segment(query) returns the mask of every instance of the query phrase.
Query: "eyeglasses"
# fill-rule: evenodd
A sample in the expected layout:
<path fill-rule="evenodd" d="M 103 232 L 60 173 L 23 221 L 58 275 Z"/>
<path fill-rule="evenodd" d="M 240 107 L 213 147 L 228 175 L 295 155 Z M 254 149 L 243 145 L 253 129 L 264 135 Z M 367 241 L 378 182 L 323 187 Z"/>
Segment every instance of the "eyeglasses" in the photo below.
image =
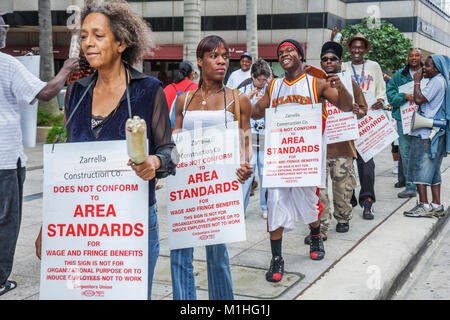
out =
<path fill-rule="evenodd" d="M 322 57 L 321 60 L 323 62 L 327 62 L 329 60 L 334 61 L 332 62 L 337 61 L 340 59 L 338 57 L 334 56 L 330 57 Z"/>
<path fill-rule="evenodd" d="M 268 79 L 265 78 L 261 79 L 255 78 L 255 81 L 256 79 L 259 83 L 263 83 L 267 81 Z"/>

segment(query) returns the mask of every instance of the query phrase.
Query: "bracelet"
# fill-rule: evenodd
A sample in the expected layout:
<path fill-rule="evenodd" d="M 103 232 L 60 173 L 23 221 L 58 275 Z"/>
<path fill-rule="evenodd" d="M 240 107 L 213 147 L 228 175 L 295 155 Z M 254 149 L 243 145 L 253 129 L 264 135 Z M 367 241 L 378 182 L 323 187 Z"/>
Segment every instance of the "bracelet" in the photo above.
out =
<path fill-rule="evenodd" d="M 415 82 L 414 85 L 420 85 L 422 83 L 418 82 Z"/>

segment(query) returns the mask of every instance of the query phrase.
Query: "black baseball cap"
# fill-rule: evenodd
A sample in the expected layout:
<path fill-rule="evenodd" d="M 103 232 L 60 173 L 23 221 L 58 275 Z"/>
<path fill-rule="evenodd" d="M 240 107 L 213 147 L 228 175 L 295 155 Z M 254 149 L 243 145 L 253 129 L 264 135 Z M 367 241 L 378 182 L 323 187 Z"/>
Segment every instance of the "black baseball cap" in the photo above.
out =
<path fill-rule="evenodd" d="M 297 41 L 292 39 L 287 39 L 280 42 L 277 48 L 277 56 L 281 45 L 286 42 L 287 42 L 293 45 L 297 50 L 302 57 L 302 61 L 305 62 L 306 60 L 306 59 L 302 45 Z"/>
<path fill-rule="evenodd" d="M 343 49 L 343 47 L 338 43 L 333 41 L 329 41 L 322 45 L 322 47 L 320 57 L 322 58 L 324 54 L 328 53 L 332 53 L 336 55 L 339 59 L 342 59 Z"/>

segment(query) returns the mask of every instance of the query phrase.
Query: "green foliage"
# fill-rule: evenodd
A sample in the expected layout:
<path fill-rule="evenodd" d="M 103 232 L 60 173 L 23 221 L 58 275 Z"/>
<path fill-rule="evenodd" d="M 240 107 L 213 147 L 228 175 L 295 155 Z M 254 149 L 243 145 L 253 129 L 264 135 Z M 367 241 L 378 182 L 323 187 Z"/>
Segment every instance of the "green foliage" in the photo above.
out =
<path fill-rule="evenodd" d="M 406 64 L 409 50 L 413 45 L 412 41 L 404 36 L 397 28 L 390 23 L 384 20 L 380 20 L 379 26 L 375 27 L 373 22 L 366 18 L 364 18 L 361 23 L 353 25 L 347 25 L 341 32 L 343 36 L 343 40 L 342 44 L 344 49 L 343 61 L 350 61 L 351 57 L 349 52 L 345 48 L 346 41 L 358 32 L 360 32 L 371 42 L 371 49 L 365 56 L 365 58 L 378 62 L 382 68 L 383 72 L 391 74 L 393 73 Z"/>
<path fill-rule="evenodd" d="M 51 113 L 47 113 L 39 109 L 38 108 L 37 125 L 40 126 L 51 126 L 55 125 L 62 126 L 63 124 L 63 114 L 53 115 Z"/>
<path fill-rule="evenodd" d="M 46 140 L 47 145 L 48 144 L 51 144 L 55 142 L 60 131 L 61 131 L 62 127 L 58 126 L 52 126 L 52 127 L 48 133 Z M 61 143 L 66 142 L 67 136 L 67 131 L 65 128 L 62 134 L 59 143 Z"/>
<path fill-rule="evenodd" d="M 46 143 L 54 143 L 59 133 L 63 126 L 63 114 L 54 115 L 50 114 L 38 109 L 37 126 L 50 126 L 52 127 L 48 133 L 46 140 Z M 60 142 L 65 142 L 67 137 L 67 133 L 65 129 L 61 136 Z"/>

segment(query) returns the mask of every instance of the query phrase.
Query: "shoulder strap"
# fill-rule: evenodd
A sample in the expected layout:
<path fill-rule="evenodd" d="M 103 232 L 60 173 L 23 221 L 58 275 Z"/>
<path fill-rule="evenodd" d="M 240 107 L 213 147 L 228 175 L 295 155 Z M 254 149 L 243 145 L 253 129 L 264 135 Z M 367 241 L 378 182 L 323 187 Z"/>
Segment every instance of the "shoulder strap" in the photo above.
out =
<path fill-rule="evenodd" d="M 238 122 L 238 127 L 241 128 L 240 113 L 240 106 L 239 99 L 238 95 L 239 95 L 238 89 L 233 89 L 234 101 L 234 117 Z"/>
<path fill-rule="evenodd" d="M 243 161 L 245 156 L 244 153 L 244 148 L 245 142 L 244 138 L 241 133 L 241 122 L 240 115 L 241 115 L 240 111 L 239 94 L 239 90 L 237 89 L 233 89 L 234 101 L 234 117 L 237 122 L 238 120 L 239 138 L 239 145 L 240 155 L 241 161 Z"/>
<path fill-rule="evenodd" d="M 188 90 L 185 94 L 185 98 L 183 108 L 183 117 L 186 111 L 186 105 L 188 97 L 190 92 Z"/>
<path fill-rule="evenodd" d="M 185 91 L 189 91 L 186 89 L 188 89 L 195 83 L 191 82 L 184 90 Z"/>

